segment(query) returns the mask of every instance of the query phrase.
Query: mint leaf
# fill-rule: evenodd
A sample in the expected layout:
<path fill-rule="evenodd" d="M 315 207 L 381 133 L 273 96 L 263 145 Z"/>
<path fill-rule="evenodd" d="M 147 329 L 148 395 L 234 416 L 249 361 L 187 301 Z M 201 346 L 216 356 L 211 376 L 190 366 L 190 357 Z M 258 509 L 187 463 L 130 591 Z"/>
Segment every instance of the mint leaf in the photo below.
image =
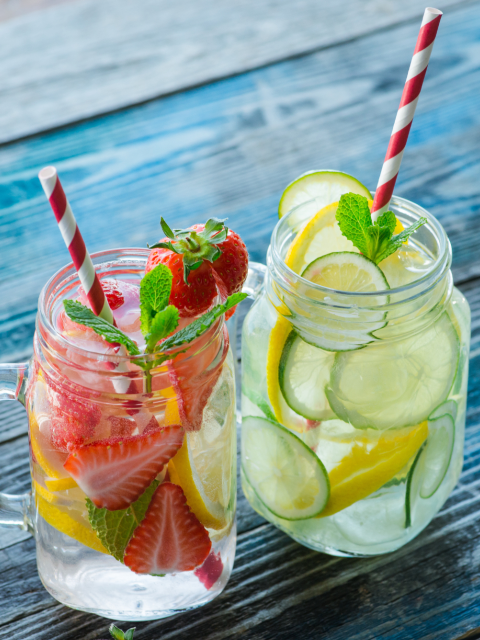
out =
<path fill-rule="evenodd" d="M 131 628 L 124 633 L 122 630 L 112 623 L 109 628 L 109 632 L 114 640 L 133 640 L 134 632 L 137 628 Z"/>
<path fill-rule="evenodd" d="M 377 264 L 386 258 L 400 248 L 417 229 L 427 222 L 426 218 L 422 217 L 417 221 L 392 238 L 388 244 L 383 250 L 379 252 L 375 260 Z"/>
<path fill-rule="evenodd" d="M 177 308 L 171 305 L 168 306 L 168 307 L 156 314 L 151 323 L 149 332 L 146 336 L 146 350 L 148 353 L 152 353 L 157 343 L 171 333 L 178 327 L 179 319 L 179 313 Z"/>
<path fill-rule="evenodd" d="M 195 320 L 190 324 L 165 340 L 159 347 L 157 351 L 165 351 L 187 343 L 191 342 L 202 334 L 213 325 L 214 322 L 223 314 L 247 297 L 247 293 L 237 293 L 228 297 L 225 303 L 214 307 L 199 318 Z"/>
<path fill-rule="evenodd" d="M 354 244 L 360 251 L 364 255 L 377 264 L 400 248 L 413 232 L 427 222 L 426 218 L 421 218 L 407 229 L 392 238 L 397 222 L 395 215 L 390 211 L 384 212 L 373 224 L 366 197 L 352 193 L 348 193 L 341 196 L 337 209 L 336 216 L 342 234 Z"/>
<path fill-rule="evenodd" d="M 367 230 L 373 225 L 367 198 L 353 193 L 348 193 L 341 196 L 337 210 L 336 217 L 342 234 L 346 237 L 365 255 L 369 257 L 370 237 Z"/>
<path fill-rule="evenodd" d="M 390 238 L 394 232 L 396 227 L 397 221 L 395 214 L 391 211 L 386 211 L 378 218 L 375 224 L 381 227 L 386 227 L 390 233 Z"/>
<path fill-rule="evenodd" d="M 71 300 L 64 300 L 64 305 L 65 311 L 70 320 L 90 328 L 96 333 L 101 336 L 109 343 L 118 343 L 124 345 L 130 355 L 139 355 L 140 351 L 134 341 L 132 340 L 119 329 L 102 318 L 94 314 L 92 310 L 77 301 Z"/>
<path fill-rule="evenodd" d="M 105 508 L 101 509 L 95 506 L 89 498 L 85 499 L 90 523 L 102 543 L 113 557 L 123 563 L 125 549 L 135 529 L 143 520 L 155 490 L 160 483 L 155 479 L 139 498 L 126 509 L 113 511 L 110 511 Z"/>
<path fill-rule="evenodd" d="M 148 334 L 150 330 L 152 322 L 158 312 L 163 311 L 168 303 L 171 291 L 172 283 L 172 274 L 169 268 L 163 264 L 159 264 L 142 278 L 140 285 L 140 310 L 141 330 L 144 335 Z"/>
<path fill-rule="evenodd" d="M 368 252 L 366 255 L 372 259 L 376 263 L 378 263 L 376 256 L 385 251 L 390 241 L 392 233 L 389 226 L 380 226 L 375 224 L 367 229 L 369 239 Z"/>

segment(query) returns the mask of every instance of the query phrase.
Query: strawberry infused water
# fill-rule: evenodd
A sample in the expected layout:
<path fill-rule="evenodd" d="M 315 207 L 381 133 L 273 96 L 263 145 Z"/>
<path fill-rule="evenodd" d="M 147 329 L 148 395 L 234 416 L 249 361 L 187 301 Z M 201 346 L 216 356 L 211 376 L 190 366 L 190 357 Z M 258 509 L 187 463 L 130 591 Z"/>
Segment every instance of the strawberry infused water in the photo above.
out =
<path fill-rule="evenodd" d="M 117 619 L 142 620 L 159 618 L 206 603 L 222 591 L 231 572 L 235 552 L 236 434 L 234 366 L 224 319 L 246 295 L 239 292 L 247 273 L 248 255 L 241 239 L 216 219 L 186 231 L 173 231 L 161 220 L 166 237 L 152 250 L 123 249 L 94 255 L 95 269 L 114 322 L 94 313 L 89 295 L 72 265 L 53 276 L 41 294 L 32 366 L 25 396 L 30 427 L 33 527 L 36 535 L 38 568 L 43 583 L 53 596 L 66 605 Z"/>

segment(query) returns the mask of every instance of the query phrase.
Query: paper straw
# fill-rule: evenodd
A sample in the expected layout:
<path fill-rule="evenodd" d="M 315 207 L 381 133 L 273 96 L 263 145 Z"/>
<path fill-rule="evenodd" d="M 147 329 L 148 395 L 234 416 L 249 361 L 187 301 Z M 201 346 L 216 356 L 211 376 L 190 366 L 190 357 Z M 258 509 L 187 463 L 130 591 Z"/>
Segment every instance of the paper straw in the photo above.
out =
<path fill-rule="evenodd" d="M 428 7 L 425 10 L 420 30 L 401 99 L 387 151 L 378 183 L 371 212 L 374 221 L 388 208 L 393 192 L 408 137 L 433 46 L 442 14 L 438 9 Z"/>
<path fill-rule="evenodd" d="M 61 233 L 77 271 L 80 280 L 94 313 L 110 323 L 115 324 L 113 315 L 93 264 L 60 181 L 55 167 L 50 166 L 42 169 L 39 173 L 39 179 L 53 211 Z"/>
<path fill-rule="evenodd" d="M 115 325 L 114 317 L 87 249 L 60 181 L 55 167 L 50 166 L 42 169 L 39 173 L 39 179 L 53 211 L 63 238 L 76 268 L 80 280 L 95 315 L 100 316 L 108 322 Z M 127 376 L 120 376 L 112 381 L 117 393 L 127 393 L 132 382 Z M 121 362 L 116 367 L 117 372 L 125 372 L 129 370 L 125 362 Z M 120 346 L 119 351 L 120 355 L 126 355 L 124 347 Z"/>

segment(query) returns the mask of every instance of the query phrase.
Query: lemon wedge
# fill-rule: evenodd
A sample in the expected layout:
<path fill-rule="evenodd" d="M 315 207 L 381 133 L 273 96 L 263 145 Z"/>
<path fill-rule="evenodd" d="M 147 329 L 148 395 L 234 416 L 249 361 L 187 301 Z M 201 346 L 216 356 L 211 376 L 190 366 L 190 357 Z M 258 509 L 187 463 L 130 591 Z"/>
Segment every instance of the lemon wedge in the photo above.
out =
<path fill-rule="evenodd" d="M 353 443 L 348 454 L 329 472 L 330 488 L 330 497 L 326 507 L 318 517 L 326 517 L 334 514 L 365 498 L 379 489 L 393 478 L 409 461 L 418 451 L 427 438 L 428 434 L 428 423 L 425 421 L 417 426 L 398 430 L 391 430 L 383 433 L 375 439 L 360 435 L 358 440 Z M 318 447 L 321 451 L 321 440 Z"/>
<path fill-rule="evenodd" d="M 57 506 L 53 504 L 47 495 L 47 491 L 37 483 L 34 484 L 35 494 L 35 500 L 39 514 L 46 522 L 59 531 L 72 538 L 84 545 L 102 553 L 108 554 L 108 552 L 90 527 L 89 523 L 83 518 L 79 512 L 70 509 Z"/>
<path fill-rule="evenodd" d="M 190 508 L 205 527 L 217 530 L 222 529 L 228 525 L 229 515 L 233 513 L 234 493 L 236 433 L 235 426 L 235 410 L 230 400 L 233 395 L 232 383 L 233 377 L 231 370 L 224 370 L 216 384 L 204 412 L 204 418 L 201 430 L 186 433 L 183 444 L 169 464 L 168 468 L 171 482 L 182 487 Z M 166 420 L 176 420 L 172 398 L 170 407 L 167 403 Z"/>

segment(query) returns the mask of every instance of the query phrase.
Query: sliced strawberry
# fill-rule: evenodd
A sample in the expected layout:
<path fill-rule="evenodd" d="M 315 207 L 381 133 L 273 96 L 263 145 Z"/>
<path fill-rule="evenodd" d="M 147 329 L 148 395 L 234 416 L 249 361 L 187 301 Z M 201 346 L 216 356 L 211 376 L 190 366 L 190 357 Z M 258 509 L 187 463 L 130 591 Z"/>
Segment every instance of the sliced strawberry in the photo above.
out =
<path fill-rule="evenodd" d="M 203 419 L 203 412 L 215 385 L 221 373 L 222 367 L 229 349 L 229 335 L 224 326 L 223 337 L 223 348 L 221 352 L 206 368 L 193 371 L 192 366 L 186 367 L 184 362 L 178 357 L 169 364 L 170 379 L 177 396 L 177 400 L 181 421 L 186 431 L 200 431 Z"/>
<path fill-rule="evenodd" d="M 206 588 L 208 590 L 218 581 L 223 571 L 223 565 L 220 553 L 216 554 L 212 551 L 211 552 L 201 567 L 197 568 L 194 572 L 195 575 Z"/>
<path fill-rule="evenodd" d="M 142 574 L 168 574 L 193 570 L 204 562 L 211 550 L 211 541 L 205 528 L 187 506 L 185 496 L 180 486 L 165 481 L 156 489 L 143 521 L 136 529 L 125 551 L 124 562 L 132 571 Z"/>
<path fill-rule="evenodd" d="M 70 446 L 79 446 L 83 444 L 94 436 L 95 430 L 101 419 L 101 411 L 96 404 L 78 396 L 67 386 L 57 384 L 49 377 L 47 383 L 47 395 L 50 407 L 51 429 L 51 441 L 54 447 L 63 451 L 68 451 Z"/>
<path fill-rule="evenodd" d="M 110 436 L 115 438 L 120 437 L 127 437 L 132 435 L 132 433 L 137 426 L 135 421 L 131 419 L 125 417 L 110 415 L 108 417 L 108 421 L 111 425 Z"/>
<path fill-rule="evenodd" d="M 142 435 L 124 438 L 112 438 L 73 449 L 64 466 L 67 471 L 97 507 L 112 510 L 125 509 L 140 496 L 182 445 L 184 433 L 182 426 L 172 426 Z"/>

